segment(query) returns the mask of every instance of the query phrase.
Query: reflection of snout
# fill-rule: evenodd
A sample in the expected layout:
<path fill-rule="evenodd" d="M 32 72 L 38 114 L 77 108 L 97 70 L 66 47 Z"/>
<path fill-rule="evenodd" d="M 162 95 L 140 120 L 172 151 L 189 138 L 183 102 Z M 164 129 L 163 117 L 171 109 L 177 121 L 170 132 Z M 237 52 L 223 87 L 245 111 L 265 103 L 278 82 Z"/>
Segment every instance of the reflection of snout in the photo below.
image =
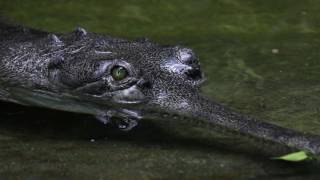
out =
<path fill-rule="evenodd" d="M 146 98 L 142 92 L 139 89 L 136 85 L 133 86 L 127 89 L 121 90 L 114 92 L 113 96 L 112 97 L 113 101 L 118 102 L 116 103 L 131 104 L 140 103 L 145 101 L 146 99 Z"/>

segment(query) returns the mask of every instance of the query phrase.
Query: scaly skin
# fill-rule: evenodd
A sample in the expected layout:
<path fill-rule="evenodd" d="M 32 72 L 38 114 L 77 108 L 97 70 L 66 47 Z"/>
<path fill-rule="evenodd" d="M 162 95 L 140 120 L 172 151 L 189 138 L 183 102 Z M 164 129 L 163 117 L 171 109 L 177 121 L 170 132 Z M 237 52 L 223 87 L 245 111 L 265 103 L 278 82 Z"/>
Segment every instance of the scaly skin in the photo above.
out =
<path fill-rule="evenodd" d="M 124 120 L 118 126 L 124 130 L 129 130 L 134 127 L 140 118 L 149 118 L 160 120 L 167 118 L 185 123 L 193 123 L 200 127 L 215 131 L 220 130 L 227 132 L 235 132 L 239 135 L 278 145 L 287 151 L 296 150 L 305 150 L 317 155 L 320 153 L 320 136 L 305 134 L 263 122 L 238 114 L 219 104 L 208 100 L 200 94 L 200 86 L 204 79 L 196 56 L 190 49 L 178 46 L 171 47 L 158 45 L 145 39 L 133 41 L 126 40 L 88 32 L 80 28 L 71 33 L 56 35 L 41 31 L 3 24 L 0 24 L 0 99 L 25 105 L 38 106 L 74 112 L 91 114 L 101 121 L 107 123 L 111 117 L 119 117 Z M 116 66 L 123 66 L 127 71 L 129 76 L 122 80 L 115 80 L 110 71 Z"/>

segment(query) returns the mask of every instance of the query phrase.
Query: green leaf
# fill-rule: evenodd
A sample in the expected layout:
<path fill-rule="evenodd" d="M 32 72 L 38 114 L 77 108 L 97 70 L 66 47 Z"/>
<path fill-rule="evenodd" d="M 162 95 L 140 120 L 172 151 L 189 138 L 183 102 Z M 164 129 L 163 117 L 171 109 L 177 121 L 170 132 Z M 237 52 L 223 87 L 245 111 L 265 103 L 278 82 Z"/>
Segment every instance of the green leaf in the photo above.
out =
<path fill-rule="evenodd" d="M 278 157 L 271 158 L 274 159 L 288 161 L 294 162 L 298 162 L 310 159 L 312 158 L 306 153 L 308 152 L 302 151 L 298 151 L 300 152 L 296 152 L 288 154 Z"/>

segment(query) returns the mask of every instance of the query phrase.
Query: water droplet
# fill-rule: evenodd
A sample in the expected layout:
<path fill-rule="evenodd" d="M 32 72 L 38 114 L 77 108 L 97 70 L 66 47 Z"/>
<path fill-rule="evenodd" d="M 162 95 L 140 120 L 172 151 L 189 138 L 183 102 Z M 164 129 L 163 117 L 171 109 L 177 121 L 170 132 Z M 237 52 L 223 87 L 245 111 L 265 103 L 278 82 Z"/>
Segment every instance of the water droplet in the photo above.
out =
<path fill-rule="evenodd" d="M 274 54 L 278 54 L 279 53 L 279 49 L 272 49 L 272 53 Z"/>
<path fill-rule="evenodd" d="M 118 128 L 121 129 L 126 129 L 128 126 L 124 124 L 118 124 Z"/>

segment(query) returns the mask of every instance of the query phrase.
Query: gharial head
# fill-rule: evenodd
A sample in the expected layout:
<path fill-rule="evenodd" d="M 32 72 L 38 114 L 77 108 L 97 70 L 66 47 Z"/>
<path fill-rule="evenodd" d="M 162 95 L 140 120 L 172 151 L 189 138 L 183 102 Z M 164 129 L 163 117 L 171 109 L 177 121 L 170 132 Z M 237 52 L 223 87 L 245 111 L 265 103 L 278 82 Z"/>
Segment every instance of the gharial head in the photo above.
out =
<path fill-rule="evenodd" d="M 117 39 L 86 32 L 82 29 L 70 34 L 62 35 L 59 39 L 54 34 L 53 38 L 57 45 L 64 46 L 66 53 L 56 54 L 49 66 L 49 78 L 52 83 L 59 87 L 79 96 L 84 96 L 98 103 L 107 104 L 111 104 L 121 109 L 112 110 L 119 111 L 125 109 L 135 113 L 142 115 L 148 111 L 159 110 L 159 112 L 168 113 L 174 109 L 181 110 L 190 107 L 189 100 L 198 95 L 200 85 L 204 80 L 203 74 L 197 57 L 191 49 L 178 46 L 162 46 L 145 39 L 140 39 L 133 41 L 129 41 L 121 39 Z"/>
<path fill-rule="evenodd" d="M 51 34 L 48 41 L 47 33 L 41 33 L 45 36 L 27 37 L 29 42 L 23 45 L 23 49 L 18 43 L 14 43 L 17 51 L 22 52 L 22 60 L 18 58 L 18 65 L 23 64 L 23 75 L 29 75 L 24 85 L 29 83 L 32 90 L 24 90 L 24 88 L 18 88 L 11 92 L 18 101 L 26 102 L 32 105 L 37 105 L 59 109 L 92 114 L 97 116 L 102 122 L 107 122 L 110 116 L 120 117 L 124 122 L 119 123 L 121 129 L 128 130 L 135 126 L 137 121 L 143 117 L 158 120 L 178 120 L 174 122 L 195 122 L 196 127 L 202 126 L 210 131 L 226 130 L 255 139 L 262 139 L 273 144 L 283 145 L 283 149 L 287 150 L 291 148 L 308 151 L 314 154 L 320 154 L 320 136 L 307 135 L 256 120 L 236 113 L 223 106 L 211 101 L 200 95 L 200 85 L 204 80 L 197 57 L 190 49 L 178 46 L 162 46 L 144 39 L 134 41 L 130 41 L 87 32 L 81 28 L 76 31 L 68 34 L 63 34 L 58 36 Z M 29 67 L 37 62 L 36 67 Z M 13 58 L 17 60 L 15 52 Z M 23 34 L 22 39 L 27 38 Z"/>

